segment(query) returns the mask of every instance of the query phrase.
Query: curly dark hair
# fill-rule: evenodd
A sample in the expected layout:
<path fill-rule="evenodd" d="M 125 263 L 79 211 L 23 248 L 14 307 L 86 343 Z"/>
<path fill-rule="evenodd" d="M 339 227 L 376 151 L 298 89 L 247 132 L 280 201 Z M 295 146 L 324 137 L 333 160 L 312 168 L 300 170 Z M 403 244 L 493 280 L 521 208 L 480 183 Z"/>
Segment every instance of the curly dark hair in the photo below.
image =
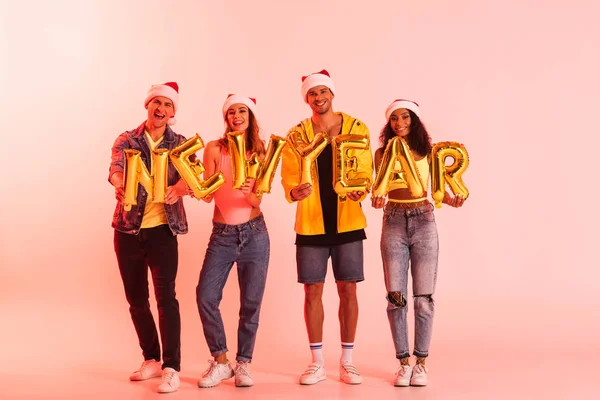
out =
<path fill-rule="evenodd" d="M 416 114 L 412 110 L 407 110 L 411 116 L 410 132 L 406 138 L 407 143 L 410 148 L 421 156 L 425 156 L 428 155 L 432 148 L 431 138 L 428 133 L 424 125 Z M 389 141 L 395 137 L 396 135 L 392 129 L 389 120 L 382 130 L 379 137 L 381 145 L 381 148 L 385 149 Z"/>
<path fill-rule="evenodd" d="M 257 120 L 254 115 L 252 111 L 248 108 L 249 116 L 249 125 L 247 129 L 246 142 L 246 147 L 247 151 L 252 152 L 256 152 L 259 156 L 263 156 L 266 152 L 265 143 L 261 139 L 259 134 L 260 130 Z M 223 147 L 227 149 L 228 145 L 227 133 L 232 132 L 228 125 L 222 138 L 218 142 L 219 146 Z"/>

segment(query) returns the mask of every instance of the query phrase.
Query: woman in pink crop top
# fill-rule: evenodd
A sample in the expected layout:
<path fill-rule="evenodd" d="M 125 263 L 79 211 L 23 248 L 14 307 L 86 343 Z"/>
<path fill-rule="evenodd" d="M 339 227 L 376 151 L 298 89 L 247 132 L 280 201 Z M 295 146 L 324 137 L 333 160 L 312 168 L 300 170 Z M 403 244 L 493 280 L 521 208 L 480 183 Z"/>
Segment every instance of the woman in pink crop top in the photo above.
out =
<path fill-rule="evenodd" d="M 196 291 L 198 308 L 206 341 L 214 359 L 197 383 L 201 387 L 214 387 L 223 380 L 235 376 L 235 386 L 249 386 L 253 384 L 248 365 L 252 359 L 261 306 L 266 280 L 270 250 L 270 243 L 266 225 L 260 209 L 261 200 L 253 193 L 254 179 L 247 179 L 240 190 L 233 189 L 231 159 L 228 151 L 227 132 L 245 131 L 245 144 L 249 153 L 256 152 L 261 160 L 265 154 L 265 146 L 259 135 L 255 100 L 241 95 L 230 95 L 222 106 L 226 130 L 223 138 L 208 143 L 204 153 L 205 176 L 209 176 L 219 170 L 225 175 L 225 184 L 205 201 L 215 201 L 212 231 Z M 229 273 L 234 263 L 237 264 L 241 299 L 238 330 L 236 364 L 228 362 L 225 332 L 219 306 Z"/>
<path fill-rule="evenodd" d="M 394 378 L 394 386 L 427 386 L 427 369 L 425 365 L 431 339 L 434 310 L 433 296 L 436 282 L 438 263 L 438 236 L 433 211 L 434 207 L 427 199 L 426 193 L 420 198 L 414 198 L 407 187 L 389 191 L 387 205 L 385 197 L 372 197 L 372 206 L 376 208 L 384 208 L 381 242 L 381 250 L 387 294 L 387 312 L 396 351 L 396 357 L 401 362 Z M 416 162 L 421 180 L 426 191 L 430 169 L 430 153 L 432 148 L 431 139 L 420 119 L 420 110 L 417 103 L 407 100 L 396 100 L 388 106 L 385 114 L 387 122 L 380 134 L 381 146 L 375 153 L 375 161 L 377 168 L 381 162 L 388 142 L 396 136 L 404 137 Z M 409 264 L 410 266 L 413 286 L 412 290 L 415 316 L 414 346 L 413 353 L 416 357 L 416 364 L 413 369 L 409 363 L 410 355 L 407 328 L 407 288 Z M 454 207 L 461 207 L 465 199 L 458 196 L 451 197 L 447 191 L 443 202 Z"/>

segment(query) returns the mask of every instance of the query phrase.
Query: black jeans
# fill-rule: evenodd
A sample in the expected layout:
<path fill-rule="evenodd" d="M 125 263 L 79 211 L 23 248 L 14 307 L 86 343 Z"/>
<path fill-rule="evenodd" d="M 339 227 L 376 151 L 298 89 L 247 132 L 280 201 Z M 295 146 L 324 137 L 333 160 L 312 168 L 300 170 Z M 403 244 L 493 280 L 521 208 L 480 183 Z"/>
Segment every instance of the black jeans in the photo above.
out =
<path fill-rule="evenodd" d="M 148 267 L 151 271 L 159 315 L 159 325 L 163 350 L 163 368 L 169 367 L 180 371 L 180 337 L 181 327 L 179 307 L 175 291 L 175 282 L 178 266 L 178 250 L 177 237 L 173 235 L 167 224 L 151 228 L 141 229 L 138 235 L 133 235 L 115 231 L 114 242 L 115 250 L 132 320 L 135 327 L 145 360 L 153 359 L 160 361 L 161 357 L 157 329 L 150 309 L 149 298 Z"/>

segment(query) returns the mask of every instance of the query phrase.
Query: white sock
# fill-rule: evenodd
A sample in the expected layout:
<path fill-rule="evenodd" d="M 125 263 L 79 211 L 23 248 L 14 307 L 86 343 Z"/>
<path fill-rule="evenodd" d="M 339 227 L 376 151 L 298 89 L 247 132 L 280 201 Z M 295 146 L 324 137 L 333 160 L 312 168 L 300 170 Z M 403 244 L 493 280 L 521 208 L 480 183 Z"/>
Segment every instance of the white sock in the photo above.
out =
<path fill-rule="evenodd" d="M 341 364 L 352 364 L 352 352 L 354 347 L 354 343 L 349 343 L 343 342 L 341 343 L 342 349 L 342 355 L 340 361 Z"/>
<path fill-rule="evenodd" d="M 312 355 L 312 362 L 318 364 L 322 366 L 324 365 L 324 362 L 322 348 L 322 342 L 318 342 L 320 343 L 310 343 L 310 347 Z"/>

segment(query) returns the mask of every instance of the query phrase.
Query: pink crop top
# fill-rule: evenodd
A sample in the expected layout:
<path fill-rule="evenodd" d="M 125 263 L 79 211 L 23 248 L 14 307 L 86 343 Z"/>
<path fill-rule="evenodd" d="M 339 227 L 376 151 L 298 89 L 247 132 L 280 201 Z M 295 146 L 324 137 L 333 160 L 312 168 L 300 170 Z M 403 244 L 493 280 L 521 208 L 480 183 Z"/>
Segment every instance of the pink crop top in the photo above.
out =
<path fill-rule="evenodd" d="M 216 168 L 223 173 L 226 182 L 215 192 L 214 197 L 215 205 L 219 210 L 226 223 L 226 224 L 235 225 L 247 222 L 249 221 L 253 207 L 246 199 L 245 195 L 239 190 L 232 188 L 232 170 L 231 159 L 226 149 L 222 146 L 221 150 L 219 164 Z"/>

